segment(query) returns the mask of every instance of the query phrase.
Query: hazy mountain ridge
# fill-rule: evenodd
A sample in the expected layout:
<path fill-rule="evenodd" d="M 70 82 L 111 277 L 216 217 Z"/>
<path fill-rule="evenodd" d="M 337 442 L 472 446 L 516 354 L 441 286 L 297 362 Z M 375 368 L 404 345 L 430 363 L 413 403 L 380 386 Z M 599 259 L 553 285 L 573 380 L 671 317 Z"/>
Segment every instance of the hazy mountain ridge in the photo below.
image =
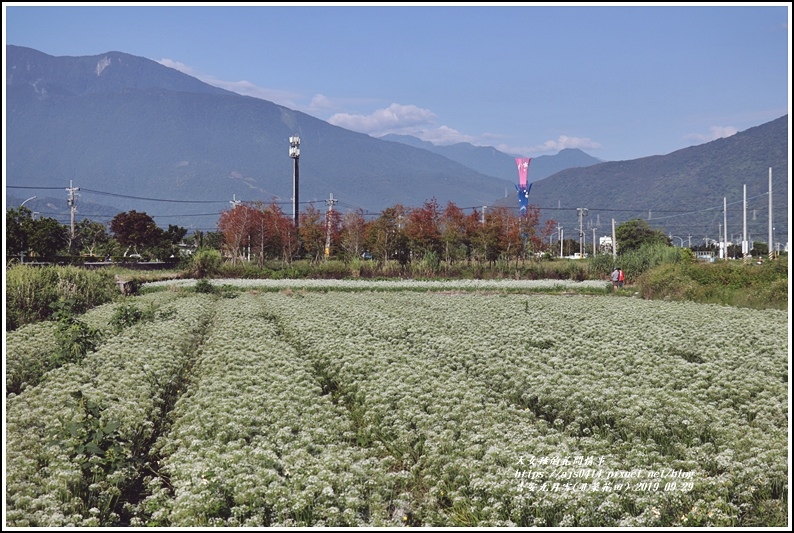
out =
<path fill-rule="evenodd" d="M 66 188 L 71 180 L 84 190 L 82 201 L 151 213 L 163 227 L 172 224 L 213 229 L 219 211 L 229 208 L 233 196 L 242 201 L 280 201 L 285 212 L 291 213 L 293 161 L 288 155 L 290 135 L 301 137 L 300 202 L 315 201 L 322 210 L 330 192 L 338 199 L 341 210 L 359 207 L 374 213 L 396 204 L 417 207 L 434 196 L 443 207 L 449 200 L 464 208 L 492 205 L 517 206 L 514 186 L 518 179 L 514 157 L 490 147 L 476 147 L 463 143 L 446 147 L 425 146 L 424 141 L 378 139 L 338 127 L 270 102 L 219 89 L 153 61 L 117 52 L 79 58 L 50 56 L 29 48 L 6 46 L 6 131 L 7 185 Z M 743 183 L 748 185 L 748 197 L 766 192 L 768 167 L 773 167 L 776 221 L 787 228 L 788 194 L 788 115 L 729 137 L 667 154 L 617 162 L 601 162 L 578 150 L 564 150 L 554 156 L 539 156 L 530 163 L 529 179 L 534 182 L 529 202 L 543 208 L 545 218 L 565 219 L 580 206 L 623 220 L 630 215 L 627 210 L 698 210 L 741 199 Z M 36 190 L 9 189 L 5 192 L 24 198 L 38 194 Z M 166 199 L 172 202 L 150 202 L 123 196 Z M 87 190 L 110 192 L 118 196 L 96 196 Z M 730 206 L 729 215 L 737 216 L 737 207 Z"/>
<path fill-rule="evenodd" d="M 301 136 L 300 179 L 300 201 L 322 201 L 332 193 L 348 206 L 376 211 L 395 204 L 416 205 L 434 197 L 440 202 L 452 201 L 461 206 L 475 205 L 500 194 L 511 182 L 486 176 L 439 155 L 356 133 L 267 101 L 218 90 L 148 59 L 137 62 L 138 78 L 118 75 L 113 84 L 95 85 L 80 79 L 97 77 L 88 65 L 95 65 L 110 53 L 88 58 L 56 58 L 12 45 L 7 48 L 8 149 L 8 185 L 67 186 L 70 178 L 80 187 L 132 196 L 207 201 L 217 199 L 218 210 L 235 195 L 238 200 L 269 202 L 274 199 L 291 204 L 293 160 L 288 157 L 290 135 Z M 112 202 L 121 209 L 153 209 L 138 200 L 118 198 Z M 179 213 L 207 212 L 208 206 L 181 204 Z M 172 205 L 155 204 L 159 211 L 177 212 Z M 12 75 L 14 71 L 29 71 L 31 75 Z"/>
<path fill-rule="evenodd" d="M 109 52 L 93 56 L 65 57 L 54 57 L 30 48 L 7 45 L 6 83 L 7 87 L 20 86 L 29 86 L 41 97 L 69 94 L 77 96 L 131 90 L 161 89 L 175 91 L 213 94 L 237 95 L 229 91 L 209 85 L 179 71 L 162 65 L 152 60 L 120 52 Z"/>
<path fill-rule="evenodd" d="M 747 185 L 747 198 L 753 198 L 766 195 L 770 167 L 773 179 L 773 217 L 777 228 L 788 232 L 788 168 L 788 114 L 775 120 L 726 137 L 666 154 L 625 161 L 605 162 L 585 168 L 570 168 L 534 183 L 529 202 L 547 210 L 547 217 L 560 219 L 563 215 L 570 220 L 578 207 L 589 208 L 591 216 L 600 211 L 603 227 L 609 218 L 615 218 L 618 222 L 641 216 L 645 218 L 655 210 L 657 221 L 651 223 L 671 228 L 672 233 L 686 220 L 690 221 L 689 231 L 715 238 L 723 222 L 722 207 L 725 198 L 728 204 L 728 224 L 734 233 L 742 230 L 743 188 Z M 763 217 L 751 221 L 754 233 L 766 235 L 767 198 L 754 202 Z M 698 222 L 695 216 L 676 215 L 688 211 L 703 214 Z M 565 212 L 557 215 L 548 211 L 557 206 Z"/>
<path fill-rule="evenodd" d="M 438 146 L 409 135 L 387 134 L 380 139 L 398 142 L 437 153 L 487 175 L 518 181 L 518 177 L 515 160 L 517 156 L 502 152 L 491 146 L 475 146 L 469 143 L 458 143 L 446 146 Z M 532 157 L 527 178 L 529 182 L 538 181 L 567 168 L 591 166 L 602 161 L 593 157 L 578 149 L 564 149 L 555 155 L 545 155 Z"/>

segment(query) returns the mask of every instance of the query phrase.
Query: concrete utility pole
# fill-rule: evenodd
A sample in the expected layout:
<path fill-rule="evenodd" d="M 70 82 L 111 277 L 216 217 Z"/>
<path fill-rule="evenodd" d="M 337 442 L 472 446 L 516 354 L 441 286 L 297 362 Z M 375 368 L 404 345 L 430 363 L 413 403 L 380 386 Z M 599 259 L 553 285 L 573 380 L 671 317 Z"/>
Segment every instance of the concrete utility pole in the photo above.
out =
<path fill-rule="evenodd" d="M 613 217 L 612 222 L 612 249 L 613 261 L 616 260 L 616 255 L 617 245 L 616 240 L 615 225 L 615 221 Z"/>
<path fill-rule="evenodd" d="M 329 198 L 326 202 L 328 206 L 328 209 L 326 217 L 326 233 L 325 254 L 325 258 L 328 259 L 330 252 L 331 225 L 331 218 L 333 211 L 333 207 L 338 201 L 333 198 L 333 194 L 331 193 Z"/>
<path fill-rule="evenodd" d="M 481 216 L 481 224 L 485 225 L 485 218 L 486 210 L 487 206 L 483 206 Z"/>
<path fill-rule="evenodd" d="M 588 208 L 577 208 L 578 213 L 579 217 L 579 229 L 580 251 L 580 258 L 583 258 L 583 252 L 584 254 L 583 245 L 583 216 L 587 216 L 588 212 Z"/>
<path fill-rule="evenodd" d="M 744 184 L 743 189 L 743 239 L 742 243 L 743 263 L 747 264 L 747 257 L 749 250 L 747 239 L 747 232 L 746 193 L 746 184 Z"/>
<path fill-rule="evenodd" d="M 65 190 L 69 193 L 68 200 L 68 204 L 70 208 L 71 216 L 70 246 L 71 248 L 71 243 L 74 239 L 75 235 L 74 216 L 76 211 L 75 198 L 75 192 L 80 190 L 80 187 L 72 187 L 72 180 L 70 180 L 70 187 Z"/>
<path fill-rule="evenodd" d="M 724 229 L 724 259 L 728 259 L 728 242 L 727 219 L 727 199 L 728 198 L 724 197 L 724 205 L 723 209 L 724 215 L 724 219 L 723 223 Z"/>
<path fill-rule="evenodd" d="M 563 229 L 560 225 L 559 232 L 560 230 L 560 257 L 563 257 Z"/>
<path fill-rule="evenodd" d="M 773 243 L 773 219 L 772 212 L 773 214 L 772 191 L 772 169 L 773 168 L 769 167 L 769 183 L 768 187 L 769 193 L 769 201 L 768 242 L 769 242 L 768 249 L 768 257 L 770 261 L 774 258 Z"/>
<path fill-rule="evenodd" d="M 594 227 L 592 228 L 593 234 L 593 254 L 594 258 L 597 254 L 596 243 L 596 227 Z"/>
<path fill-rule="evenodd" d="M 297 228 L 299 224 L 299 168 L 300 144 L 300 140 L 298 136 L 291 136 L 289 139 L 290 144 L 289 155 L 294 161 L 293 190 L 293 218 L 294 226 Z"/>

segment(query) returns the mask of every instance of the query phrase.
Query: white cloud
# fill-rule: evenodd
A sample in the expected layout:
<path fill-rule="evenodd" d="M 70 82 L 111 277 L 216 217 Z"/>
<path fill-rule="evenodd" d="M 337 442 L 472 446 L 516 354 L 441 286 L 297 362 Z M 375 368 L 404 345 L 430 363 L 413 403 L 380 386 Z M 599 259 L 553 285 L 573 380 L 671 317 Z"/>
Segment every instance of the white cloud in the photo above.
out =
<path fill-rule="evenodd" d="M 736 128 L 731 126 L 711 126 L 709 134 L 701 134 L 695 133 L 686 135 L 684 140 L 703 143 L 704 142 L 709 142 L 721 138 L 729 137 L 740 131 Z"/>
<path fill-rule="evenodd" d="M 387 108 L 379 109 L 368 115 L 337 113 L 328 118 L 328 122 L 334 125 L 362 133 L 366 133 L 376 137 L 391 133 L 409 134 L 414 135 L 423 130 L 423 126 L 431 125 L 436 118 L 434 112 L 411 105 L 404 105 L 393 103 Z"/>
<path fill-rule="evenodd" d="M 463 142 L 476 143 L 476 137 L 468 135 L 446 125 L 438 126 L 434 125 L 437 115 L 431 111 L 414 105 L 405 105 L 393 103 L 386 108 L 379 109 L 367 115 L 344 113 L 336 113 L 329 118 L 328 122 L 334 125 L 376 137 L 381 137 L 388 134 L 412 135 L 422 140 L 430 142 L 436 145 L 448 145 Z"/>
<path fill-rule="evenodd" d="M 434 129 L 424 130 L 418 135 L 422 140 L 429 141 L 436 145 L 449 145 L 464 142 L 472 144 L 478 143 L 475 137 L 460 132 L 447 126 L 441 126 Z"/>
<path fill-rule="evenodd" d="M 572 137 L 561 135 L 555 140 L 550 140 L 546 141 L 540 145 L 530 146 L 514 146 L 503 143 L 494 146 L 499 150 L 506 153 L 530 155 L 531 154 L 555 154 L 564 149 L 571 148 L 586 150 L 600 149 L 603 145 L 588 138 Z"/>
<path fill-rule="evenodd" d="M 293 109 L 298 109 L 302 106 L 297 102 L 301 95 L 294 93 L 264 88 L 247 81 L 230 81 L 220 80 L 212 76 L 204 74 L 185 64 L 168 59 L 162 59 L 157 62 L 167 67 L 173 68 L 198 79 L 210 85 L 231 91 L 242 95 L 254 97 L 270 101 L 277 104 Z"/>
<path fill-rule="evenodd" d="M 338 106 L 330 99 L 326 96 L 322 94 L 316 94 L 312 99 L 309 105 L 309 109 L 316 111 L 321 111 L 326 110 L 333 109 Z"/>
<path fill-rule="evenodd" d="M 393 103 L 387 107 L 378 109 L 369 114 L 338 112 L 331 115 L 326 122 L 343 128 L 377 137 L 381 137 L 390 133 L 413 136 L 440 146 L 464 142 L 479 146 L 493 146 L 504 153 L 524 155 L 550 153 L 556 153 L 565 148 L 576 148 L 589 150 L 602 148 L 600 144 L 588 138 L 561 136 L 556 140 L 550 140 L 538 146 L 519 146 L 493 142 L 506 136 L 497 134 L 487 133 L 479 135 L 468 135 L 446 125 L 436 126 L 437 115 L 431 111 L 417 106 Z M 368 102 L 346 99 L 335 99 L 322 94 L 315 94 L 307 104 L 300 103 L 306 99 L 299 94 L 264 88 L 247 81 L 226 81 L 204 74 L 185 64 L 168 59 L 160 59 L 159 63 L 196 78 L 208 84 L 243 95 L 264 99 L 291 109 L 308 113 L 319 118 L 330 112 L 355 106 L 367 105 Z M 736 132 L 736 128 L 723 128 L 723 134 L 716 137 L 730 135 Z M 712 131 L 712 136 L 717 134 L 716 126 Z"/>

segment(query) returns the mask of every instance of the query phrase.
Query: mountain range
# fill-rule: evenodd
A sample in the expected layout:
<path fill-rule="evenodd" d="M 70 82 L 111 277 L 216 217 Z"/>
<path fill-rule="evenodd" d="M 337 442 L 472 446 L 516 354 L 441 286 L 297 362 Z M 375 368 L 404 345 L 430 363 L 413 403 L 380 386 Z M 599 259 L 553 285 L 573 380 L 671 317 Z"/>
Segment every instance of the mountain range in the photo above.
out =
<path fill-rule="evenodd" d="M 6 45 L 6 204 L 12 208 L 34 194 L 38 197 L 25 205 L 57 220 L 69 220 L 65 187 L 79 187 L 78 215 L 106 222 L 114 211 L 135 210 L 150 213 L 161 226 L 173 225 L 213 231 L 220 211 L 228 209 L 232 200 L 278 202 L 286 213 L 291 213 L 294 171 L 299 170 L 301 209 L 309 203 L 324 211 L 329 193 L 338 200 L 337 210 L 362 209 L 372 216 L 392 205 L 418 206 L 434 197 L 442 207 L 449 201 L 465 209 L 499 205 L 517 208 L 515 155 L 464 143 L 439 147 L 413 137 L 390 135 L 381 139 L 353 132 L 271 102 L 226 91 L 148 59 L 118 52 L 79 57 L 54 57 L 29 48 Z M 773 195 L 778 228 L 787 228 L 788 194 L 788 115 L 729 137 L 669 154 L 618 162 L 602 162 L 579 150 L 564 150 L 557 155 L 532 158 L 528 175 L 533 184 L 529 202 L 540 207 L 544 219 L 553 218 L 567 228 L 578 222 L 576 207 L 589 207 L 588 227 L 604 228 L 606 220 L 643 216 L 656 224 L 677 212 L 673 233 L 716 233 L 724 196 L 729 198 L 729 226 L 735 226 L 743 183 L 756 199 L 767 190 L 767 168 L 773 168 Z M 289 158 L 289 137 L 300 136 L 300 158 Z M 758 207 L 752 221 L 761 228 L 764 207 Z"/>
<path fill-rule="evenodd" d="M 507 154 L 489 146 L 475 146 L 468 143 L 458 143 L 451 145 L 441 146 L 407 135 L 387 134 L 379 139 L 398 142 L 433 152 L 455 161 L 486 175 L 501 177 L 517 177 L 516 158 L 525 156 Z M 543 179 L 567 168 L 584 167 L 603 162 L 578 149 L 567 148 L 552 156 L 547 155 L 531 158 L 527 178 L 530 183 Z"/>

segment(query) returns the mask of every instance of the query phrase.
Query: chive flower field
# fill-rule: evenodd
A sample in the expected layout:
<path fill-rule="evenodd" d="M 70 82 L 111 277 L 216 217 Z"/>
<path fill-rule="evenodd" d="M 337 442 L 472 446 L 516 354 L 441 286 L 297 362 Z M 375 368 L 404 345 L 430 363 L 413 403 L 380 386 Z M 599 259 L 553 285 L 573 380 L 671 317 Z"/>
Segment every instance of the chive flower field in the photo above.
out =
<path fill-rule="evenodd" d="M 78 318 L 101 337 L 94 349 L 64 362 L 52 357 L 60 342 L 53 322 L 26 325 L 6 334 L 6 525 L 11 527 L 116 526 L 204 527 L 359 526 L 514 527 L 523 526 L 784 526 L 788 523 L 789 423 L 788 313 L 594 294 L 522 292 L 522 286 L 448 282 L 383 287 L 351 282 L 282 280 L 282 285 L 251 281 L 234 291 L 199 292 L 180 281 L 146 284 L 159 289 L 94 308 Z"/>

